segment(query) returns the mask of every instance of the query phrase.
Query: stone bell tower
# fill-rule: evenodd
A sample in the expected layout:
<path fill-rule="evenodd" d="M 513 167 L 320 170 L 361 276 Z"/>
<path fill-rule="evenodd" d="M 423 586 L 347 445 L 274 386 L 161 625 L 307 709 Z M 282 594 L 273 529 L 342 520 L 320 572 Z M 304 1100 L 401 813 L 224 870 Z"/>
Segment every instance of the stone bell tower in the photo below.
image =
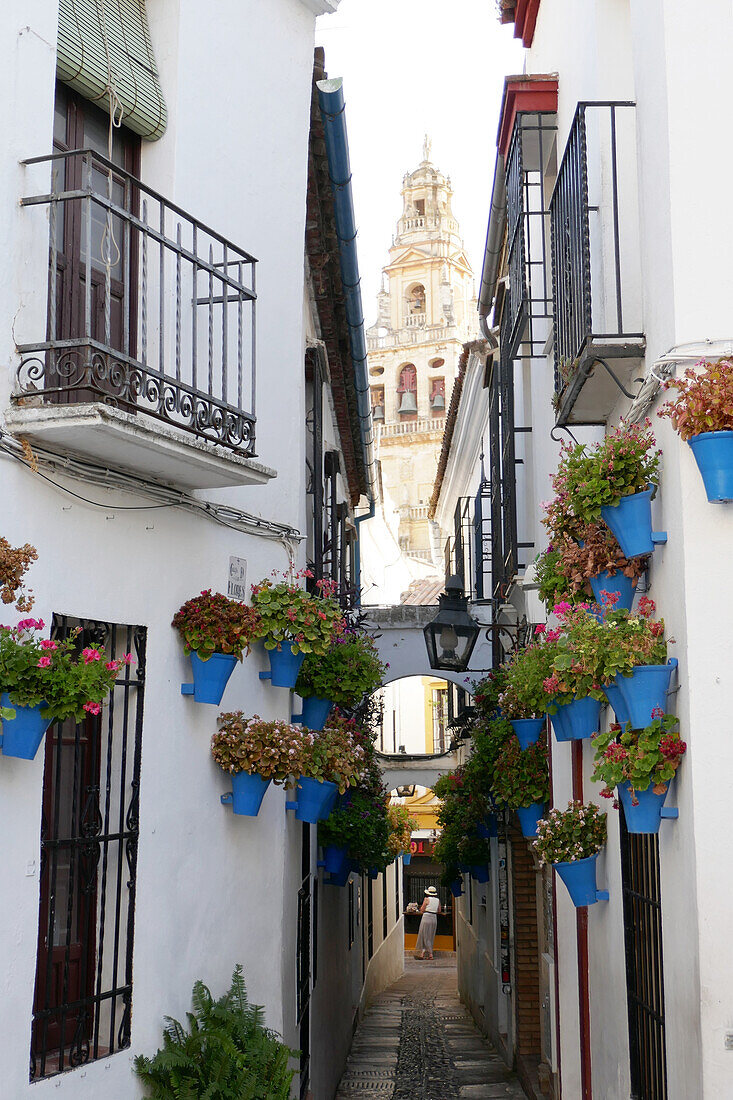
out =
<path fill-rule="evenodd" d="M 444 422 L 463 344 L 477 337 L 478 329 L 473 275 L 451 206 L 451 181 L 430 162 L 431 144 L 426 135 L 421 164 L 403 177 L 401 212 L 378 297 L 378 318 L 367 334 L 371 396 L 386 507 L 399 513 L 399 542 L 404 554 L 432 564 L 442 574 L 442 535 L 426 516 L 436 473 Z"/>

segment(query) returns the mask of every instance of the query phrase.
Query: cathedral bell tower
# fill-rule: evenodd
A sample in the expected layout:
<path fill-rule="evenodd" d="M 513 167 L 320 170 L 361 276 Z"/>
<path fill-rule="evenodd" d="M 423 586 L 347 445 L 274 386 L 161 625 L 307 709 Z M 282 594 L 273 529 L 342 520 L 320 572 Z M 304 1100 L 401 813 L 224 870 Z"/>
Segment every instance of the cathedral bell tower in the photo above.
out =
<path fill-rule="evenodd" d="M 399 513 L 399 541 L 403 553 L 433 565 L 442 574 L 442 534 L 426 517 L 436 471 L 444 421 L 463 344 L 478 335 L 473 275 L 451 206 L 452 194 L 451 182 L 431 162 L 431 144 L 426 135 L 421 163 L 403 178 L 401 211 L 378 298 L 378 317 L 367 336 L 371 396 L 386 509 Z"/>

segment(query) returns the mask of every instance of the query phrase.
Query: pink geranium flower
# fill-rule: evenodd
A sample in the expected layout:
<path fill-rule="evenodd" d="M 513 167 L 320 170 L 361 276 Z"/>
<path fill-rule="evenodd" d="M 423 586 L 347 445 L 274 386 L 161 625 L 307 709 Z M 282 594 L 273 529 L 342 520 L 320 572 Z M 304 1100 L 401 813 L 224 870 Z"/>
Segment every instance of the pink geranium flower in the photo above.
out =
<path fill-rule="evenodd" d="M 40 641 L 40 645 L 42 649 L 50 651 L 56 650 L 58 648 L 57 643 L 49 639 L 44 639 Z"/>
<path fill-rule="evenodd" d="M 45 655 L 40 658 L 36 667 L 43 668 L 51 667 L 52 661 L 51 657 Z"/>
<path fill-rule="evenodd" d="M 101 654 L 96 648 L 88 647 L 82 650 L 82 656 L 85 664 L 88 664 L 94 661 L 101 661 Z"/>
<path fill-rule="evenodd" d="M 94 715 L 99 715 L 102 709 L 100 703 L 89 701 L 83 704 L 83 710 L 88 713 Z"/>

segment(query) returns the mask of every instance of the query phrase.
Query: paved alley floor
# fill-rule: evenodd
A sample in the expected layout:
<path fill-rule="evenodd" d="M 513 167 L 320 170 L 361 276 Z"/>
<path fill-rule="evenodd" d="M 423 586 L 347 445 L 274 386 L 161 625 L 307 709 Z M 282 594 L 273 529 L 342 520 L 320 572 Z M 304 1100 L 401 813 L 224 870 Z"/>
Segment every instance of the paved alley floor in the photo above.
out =
<path fill-rule="evenodd" d="M 490 1043 L 481 1036 L 469 1013 L 458 999 L 455 956 L 437 954 L 434 961 L 419 962 L 407 955 L 405 975 L 375 999 L 357 1030 L 336 1100 L 373 1097 L 391 1098 L 395 1100 L 525 1100 L 525 1094 L 513 1073 L 508 1071 Z"/>

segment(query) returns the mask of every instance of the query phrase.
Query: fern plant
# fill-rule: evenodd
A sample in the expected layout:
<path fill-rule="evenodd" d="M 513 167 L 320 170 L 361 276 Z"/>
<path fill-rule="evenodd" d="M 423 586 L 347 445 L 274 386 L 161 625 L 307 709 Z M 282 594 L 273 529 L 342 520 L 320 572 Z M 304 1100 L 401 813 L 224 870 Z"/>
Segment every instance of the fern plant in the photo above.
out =
<path fill-rule="evenodd" d="M 264 1026 L 262 1007 L 249 1004 L 241 966 L 236 965 L 230 990 L 217 1000 L 200 980 L 194 984 L 192 996 L 192 1012 L 187 1013 L 187 1026 L 167 1016 L 162 1046 L 152 1059 L 141 1055 L 135 1058 L 135 1071 L 146 1087 L 148 1100 L 288 1100 L 295 1070 L 289 1068 L 290 1059 L 298 1055 L 282 1043 L 276 1034 Z"/>

